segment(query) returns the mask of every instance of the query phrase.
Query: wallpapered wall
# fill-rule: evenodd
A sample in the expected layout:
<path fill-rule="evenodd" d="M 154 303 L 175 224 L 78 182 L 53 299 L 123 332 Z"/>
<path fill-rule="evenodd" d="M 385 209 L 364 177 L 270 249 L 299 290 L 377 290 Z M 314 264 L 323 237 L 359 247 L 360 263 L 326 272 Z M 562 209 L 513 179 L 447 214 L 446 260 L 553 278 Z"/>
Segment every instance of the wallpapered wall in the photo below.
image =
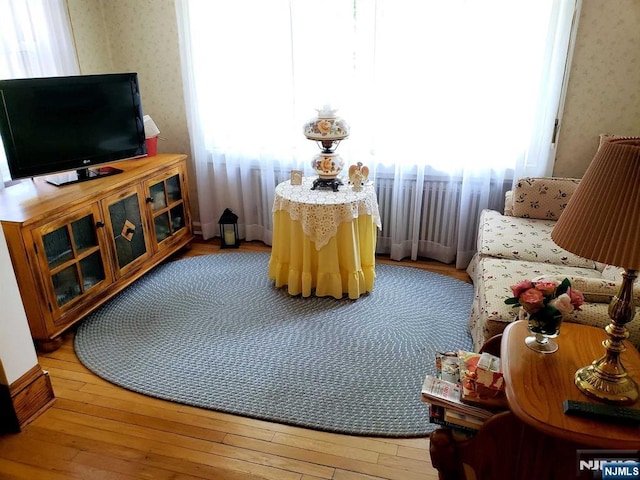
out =
<path fill-rule="evenodd" d="M 582 8 L 565 103 L 564 112 L 558 145 L 554 175 L 582 177 L 598 146 L 598 136 L 602 133 L 640 136 L 640 0 L 583 0 Z"/>
<path fill-rule="evenodd" d="M 158 147 L 159 152 L 183 153 L 191 154 L 183 95 L 176 14 L 174 0 L 67 0 L 80 68 L 82 74 L 93 74 L 131 71 L 138 73 L 144 113 L 150 115 L 161 132 Z M 190 176 L 192 212 L 198 218 L 197 197 L 195 193 L 195 176 L 191 168 Z"/>
<path fill-rule="evenodd" d="M 640 0 L 583 0 L 582 9 L 560 133 L 554 175 L 581 177 L 596 151 L 600 132 L 640 136 Z M 67 0 L 82 74 L 124 71 L 138 71 L 145 113 L 150 114 L 162 132 L 158 149 L 162 152 L 190 152 L 183 96 L 175 6 L 173 0 Z"/>
<path fill-rule="evenodd" d="M 82 74 L 132 71 L 138 72 L 144 111 L 151 116 L 161 131 L 160 151 L 189 153 L 189 143 L 183 97 L 175 7 L 173 0 L 110 0 L 106 1 L 84 0 L 67 0 Z"/>

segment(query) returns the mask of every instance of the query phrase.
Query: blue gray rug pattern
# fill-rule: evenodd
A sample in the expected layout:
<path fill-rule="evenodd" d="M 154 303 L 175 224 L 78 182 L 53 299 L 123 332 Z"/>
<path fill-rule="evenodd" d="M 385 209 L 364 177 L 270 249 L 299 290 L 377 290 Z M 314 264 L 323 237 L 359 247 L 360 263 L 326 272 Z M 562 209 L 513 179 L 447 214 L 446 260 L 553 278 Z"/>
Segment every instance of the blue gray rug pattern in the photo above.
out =
<path fill-rule="evenodd" d="M 435 372 L 435 352 L 473 348 L 466 324 L 472 303 L 473 285 L 412 267 L 377 264 L 374 290 L 356 300 L 291 296 L 267 278 L 269 254 L 232 252 L 193 257 L 166 263 L 153 270 L 80 322 L 75 338 L 75 349 L 81 362 L 98 375 L 115 384 L 143 394 L 185 404 L 271 421 L 344 434 L 395 437 L 425 436 L 435 428 L 428 421 L 428 407 L 419 400 L 424 375 Z"/>

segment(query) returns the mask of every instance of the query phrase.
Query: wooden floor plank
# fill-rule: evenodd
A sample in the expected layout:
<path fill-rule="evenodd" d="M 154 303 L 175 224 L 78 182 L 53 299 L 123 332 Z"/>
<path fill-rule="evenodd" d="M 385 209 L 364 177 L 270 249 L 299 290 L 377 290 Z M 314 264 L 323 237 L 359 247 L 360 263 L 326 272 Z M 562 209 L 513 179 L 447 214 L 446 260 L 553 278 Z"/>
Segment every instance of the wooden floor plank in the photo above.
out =
<path fill-rule="evenodd" d="M 71 445 L 51 445 L 41 439 L 30 437 L 21 438 L 18 436 L 8 436 L 2 440 L 2 453 L 1 457 L 17 462 L 21 462 L 26 464 L 37 465 L 49 464 L 55 461 L 70 461 L 79 453 L 79 449 Z"/>
<path fill-rule="evenodd" d="M 429 457 L 425 455 L 425 451 L 428 447 L 417 448 L 404 446 L 399 446 L 396 454 L 398 457 L 411 459 L 418 460 L 425 460 L 429 461 Z"/>
<path fill-rule="evenodd" d="M 265 422 L 253 424 L 250 419 L 219 413 L 220 418 L 210 416 L 207 410 L 192 408 L 187 412 L 180 410 L 180 406 L 168 401 L 154 399 L 147 397 L 141 396 L 149 402 L 132 402 L 129 397 L 121 398 L 111 390 L 106 390 L 110 395 L 104 396 L 83 391 L 68 390 L 60 388 L 55 391 L 58 397 L 126 411 L 144 412 L 145 415 L 160 417 L 193 426 L 199 426 L 217 432 L 237 434 L 271 441 L 274 432 L 265 428 L 272 424 Z"/>
<path fill-rule="evenodd" d="M 84 451 L 101 456 L 129 462 L 139 467 L 139 472 L 144 473 L 149 468 L 154 468 L 172 478 L 182 476 L 200 478 L 210 480 L 256 480 L 263 477 L 256 476 L 190 461 L 173 456 L 161 455 L 144 449 L 144 445 L 138 444 L 136 448 L 87 438 L 62 432 L 54 428 L 52 429 L 35 425 L 22 434 L 26 436 L 32 435 L 52 444 L 65 445 L 76 445 Z"/>
<path fill-rule="evenodd" d="M 80 372 L 66 369 L 64 366 L 54 365 L 48 365 L 45 361 L 41 365 L 43 369 L 47 370 L 57 381 L 62 379 L 74 382 L 79 382 L 83 384 L 80 388 L 88 383 L 106 386 L 112 384 L 90 372 Z"/>
<path fill-rule="evenodd" d="M 420 459 L 413 459 L 392 455 L 380 454 L 378 460 L 378 464 L 388 466 L 396 469 L 400 469 L 413 472 L 423 472 L 431 467 L 430 461 L 428 458 Z"/>
<path fill-rule="evenodd" d="M 273 480 L 299 480 L 302 475 L 269 466 L 266 461 L 262 463 L 243 460 L 236 458 L 212 454 L 206 451 L 202 451 L 192 439 L 184 438 L 173 444 L 165 441 L 146 438 L 146 432 L 132 432 L 129 428 L 127 434 L 99 428 L 89 425 L 84 425 L 81 418 L 65 415 L 56 415 L 60 411 L 53 408 L 46 417 L 44 415 L 35 421 L 34 425 L 66 432 L 86 439 L 97 440 L 113 444 L 177 459 L 183 459 L 198 464 L 214 466 L 226 470 L 254 475 L 263 478 Z M 95 419 L 98 424 L 105 427 L 105 423 Z M 247 454 L 256 457 L 253 452 L 246 452 Z M 80 419 L 80 423 L 73 422 Z M 190 448 L 195 445 L 196 449 Z"/>
<path fill-rule="evenodd" d="M 83 480 L 87 479 L 96 480 L 136 480 L 135 476 L 123 474 L 107 469 L 103 469 L 85 465 L 77 462 L 62 460 L 53 460 L 47 463 L 47 471 L 43 471 L 39 466 L 23 462 L 17 463 L 17 462 L 10 466 L 14 468 L 15 473 L 11 471 L 2 458 L 0 458 L 0 472 L 7 468 L 8 473 L 26 475 L 22 477 L 30 480 L 35 479 L 78 479 Z"/>
<path fill-rule="evenodd" d="M 204 477 L 179 473 L 148 465 L 140 465 L 139 463 L 91 452 L 80 452 L 75 460 L 78 463 L 96 468 L 106 469 L 118 473 L 131 475 L 136 477 L 157 480 L 200 480 Z"/>
<path fill-rule="evenodd" d="M 148 411 L 140 412 L 131 412 L 98 405 L 70 400 L 63 398 L 59 398 L 56 404 L 56 408 L 66 410 L 73 412 L 80 412 L 93 417 L 97 417 L 110 420 L 117 426 L 120 424 L 127 424 L 137 427 L 145 427 L 163 432 L 169 432 L 186 437 L 203 440 L 207 442 L 222 442 L 227 432 L 213 430 L 196 425 L 192 425 L 177 421 L 171 420 L 158 416 L 150 415 Z"/>
<path fill-rule="evenodd" d="M 77 356 L 74 361 L 68 361 L 56 359 L 57 358 L 47 357 L 40 355 L 39 358 L 39 362 L 43 369 L 48 370 L 51 368 L 58 368 L 59 371 L 64 372 L 69 372 L 84 373 L 92 375 L 94 374 L 82 364 L 78 363 Z M 96 379 L 100 378 L 94 375 Z"/>
<path fill-rule="evenodd" d="M 309 449 L 309 444 L 303 441 L 301 445 L 292 446 L 261 441 L 245 437 L 230 435 L 225 438 L 225 443 L 232 444 L 245 449 L 249 449 L 304 461 L 320 463 L 338 469 L 371 475 L 394 480 L 423 480 L 423 472 L 414 474 L 403 469 L 395 469 L 376 463 Z"/>
<path fill-rule="evenodd" d="M 41 479 L 52 480 L 69 480 L 69 475 L 65 473 L 61 473 L 54 470 L 54 466 L 47 466 L 46 468 L 42 468 L 25 463 L 12 461 L 0 456 L 0 473 L 3 475 L 0 478 L 11 478 L 27 480 Z"/>
<path fill-rule="evenodd" d="M 320 452 L 373 463 L 378 463 L 379 453 L 373 451 L 355 447 L 350 447 L 343 445 L 336 445 L 328 441 L 313 440 L 292 435 L 277 433 L 272 441 L 274 443 L 283 445 L 292 446 L 315 452 Z"/>
<path fill-rule="evenodd" d="M 333 480 L 381 480 L 383 477 L 376 477 L 343 470 L 337 470 Z"/>
<path fill-rule="evenodd" d="M 49 372 L 56 398 L 54 405 L 19 434 L 0 436 L 0 478 L 8 480 L 27 479 L 62 480 L 75 479 L 243 480 L 437 480 L 437 473 L 430 465 L 428 438 L 379 438 L 342 435 L 264 421 L 182 405 L 125 390 L 98 377 L 80 363 L 74 351 L 74 332 L 64 334 L 62 347 L 53 352 L 38 355 L 39 364 Z M 434 261 L 398 262 L 379 256 L 376 262 L 416 267 L 469 282 L 467 273 Z M 199 240 L 169 260 L 199 255 L 224 253 L 217 242 Z M 240 252 L 269 252 L 270 248 L 259 242 L 242 242 Z"/>

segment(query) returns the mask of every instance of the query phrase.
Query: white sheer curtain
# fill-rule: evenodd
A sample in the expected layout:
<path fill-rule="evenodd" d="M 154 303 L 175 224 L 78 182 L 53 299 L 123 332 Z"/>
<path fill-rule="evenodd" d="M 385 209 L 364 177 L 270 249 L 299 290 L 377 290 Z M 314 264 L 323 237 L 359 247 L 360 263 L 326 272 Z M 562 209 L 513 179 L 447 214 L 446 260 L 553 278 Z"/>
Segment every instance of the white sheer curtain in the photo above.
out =
<path fill-rule="evenodd" d="M 242 237 L 270 242 L 273 188 L 295 168 L 313 174 L 308 164 L 318 148 L 302 136 L 302 125 L 327 101 L 351 124 L 351 135 L 338 149 L 347 165 L 360 161 L 371 168 L 376 185 L 386 184 L 391 193 L 381 208 L 385 220 L 378 244 L 380 253 L 390 253 L 392 258 L 426 256 L 465 267 L 474 251 L 478 214 L 481 208 L 501 208 L 504 190 L 515 176 L 549 174 L 553 164 L 550 140 L 558 107 L 576 0 L 542 0 L 535 2 L 446 0 L 329 0 L 314 3 L 302 0 L 238 1 L 177 0 L 186 103 L 198 184 L 201 227 L 205 239 L 216 234 L 218 217 L 227 206 L 238 215 Z M 430 214 L 426 199 L 435 185 L 455 194 L 442 211 Z M 444 224 L 454 234 L 437 235 Z"/>
<path fill-rule="evenodd" d="M 71 75 L 80 73 L 78 66 L 65 0 L 0 0 L 0 79 Z M 0 139 L 0 189 L 4 184 L 3 180 L 8 180 L 8 169 Z"/>

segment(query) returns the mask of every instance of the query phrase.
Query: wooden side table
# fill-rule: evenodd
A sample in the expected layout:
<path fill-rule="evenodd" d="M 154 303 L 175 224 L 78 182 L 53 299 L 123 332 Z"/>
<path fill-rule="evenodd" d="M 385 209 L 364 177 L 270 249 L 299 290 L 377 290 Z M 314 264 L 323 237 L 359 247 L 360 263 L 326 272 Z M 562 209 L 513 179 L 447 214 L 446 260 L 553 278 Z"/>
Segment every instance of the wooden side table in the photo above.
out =
<path fill-rule="evenodd" d="M 534 352 L 525 346 L 524 339 L 528 334 L 526 322 L 520 321 L 508 325 L 503 334 L 500 349 L 508 403 L 510 410 L 496 415 L 488 420 L 472 439 L 460 442 L 455 440 L 447 429 L 436 430 L 431 436 L 431 458 L 441 480 L 511 480 L 515 478 L 522 480 L 561 480 L 573 478 L 593 478 L 592 472 L 584 472 L 584 476 L 577 477 L 578 449 L 640 449 L 640 427 L 620 425 L 564 415 L 562 403 L 565 399 L 592 401 L 578 390 L 573 381 L 575 371 L 600 357 L 604 352 L 601 342 L 607 337 L 603 329 L 570 323 L 563 323 L 557 342 L 560 348 L 556 353 L 547 355 Z M 632 378 L 640 381 L 640 353 L 627 341 L 627 351 L 620 357 Z M 640 402 L 632 407 L 640 409 Z"/>
<path fill-rule="evenodd" d="M 518 321 L 509 325 L 503 334 L 501 354 L 507 397 L 511 411 L 523 422 L 542 432 L 554 437 L 600 448 L 623 449 L 640 449 L 640 427 L 619 425 L 565 415 L 562 404 L 563 400 L 575 400 L 596 403 L 577 389 L 574 383 L 575 371 L 601 357 L 605 352 L 602 342 L 607 338 L 604 329 L 566 322 L 561 326 L 560 334 L 555 340 L 559 346 L 557 353 L 546 355 L 537 353 L 524 347 L 524 339 L 528 334 L 526 322 Z M 627 341 L 627 349 L 621 356 L 621 360 L 631 377 L 640 382 L 640 353 Z M 640 409 L 640 401 L 631 408 Z"/>

